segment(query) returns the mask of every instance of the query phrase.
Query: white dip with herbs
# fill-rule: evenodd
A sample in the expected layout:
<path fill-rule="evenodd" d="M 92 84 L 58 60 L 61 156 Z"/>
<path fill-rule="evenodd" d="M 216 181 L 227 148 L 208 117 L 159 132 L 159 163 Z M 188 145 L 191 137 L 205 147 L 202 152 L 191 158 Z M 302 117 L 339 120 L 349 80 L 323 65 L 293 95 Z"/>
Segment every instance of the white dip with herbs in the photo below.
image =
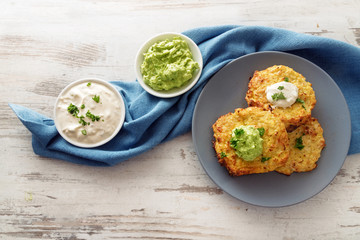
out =
<path fill-rule="evenodd" d="M 55 123 L 58 131 L 66 140 L 75 145 L 83 147 L 93 147 L 106 142 L 118 132 L 123 122 L 124 115 L 123 102 L 120 95 L 109 83 L 98 80 L 80 80 L 69 85 L 58 97 L 55 108 Z"/>

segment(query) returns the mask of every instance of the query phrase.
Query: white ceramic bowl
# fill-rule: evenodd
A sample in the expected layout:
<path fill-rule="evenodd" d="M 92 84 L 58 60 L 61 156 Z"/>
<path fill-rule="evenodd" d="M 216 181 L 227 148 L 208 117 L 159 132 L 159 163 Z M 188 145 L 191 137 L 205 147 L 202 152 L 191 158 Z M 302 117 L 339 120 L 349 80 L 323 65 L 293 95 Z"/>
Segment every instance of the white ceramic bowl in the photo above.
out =
<path fill-rule="evenodd" d="M 198 81 L 202 71 L 203 66 L 203 62 L 201 53 L 197 45 L 188 37 L 180 33 L 166 32 L 167 33 L 162 33 L 151 38 L 145 42 L 139 50 L 136 56 L 135 67 L 136 76 L 140 85 L 149 93 L 155 96 L 165 98 L 169 98 L 181 95 L 191 89 L 196 83 Z M 195 73 L 193 77 L 184 85 L 180 87 L 169 90 L 165 90 L 159 91 L 153 89 L 144 82 L 142 74 L 140 68 L 144 60 L 144 53 L 148 50 L 150 46 L 157 42 L 175 37 L 176 36 L 180 37 L 186 41 L 192 53 L 194 61 L 198 62 L 199 68 Z"/>
<path fill-rule="evenodd" d="M 104 144 L 108 142 L 115 137 L 122 127 L 125 117 L 125 105 L 122 97 L 115 87 L 108 82 L 104 80 L 96 78 L 85 78 L 73 82 L 68 85 L 62 90 L 57 99 L 55 104 L 54 111 L 54 120 L 56 128 L 61 136 L 68 142 L 76 146 L 84 148 L 92 148 L 97 147 Z M 76 141 L 70 138 L 64 133 L 61 131 L 59 119 L 57 117 L 57 111 L 59 111 L 57 107 L 59 103 L 59 99 L 70 89 L 77 85 L 82 83 L 85 84 L 89 82 L 101 84 L 114 93 L 115 98 L 118 98 L 120 106 L 120 117 L 115 129 L 113 133 L 108 137 L 102 140 L 92 143 L 85 143 L 80 141 Z M 73 116 L 69 116 L 70 119 Z"/>

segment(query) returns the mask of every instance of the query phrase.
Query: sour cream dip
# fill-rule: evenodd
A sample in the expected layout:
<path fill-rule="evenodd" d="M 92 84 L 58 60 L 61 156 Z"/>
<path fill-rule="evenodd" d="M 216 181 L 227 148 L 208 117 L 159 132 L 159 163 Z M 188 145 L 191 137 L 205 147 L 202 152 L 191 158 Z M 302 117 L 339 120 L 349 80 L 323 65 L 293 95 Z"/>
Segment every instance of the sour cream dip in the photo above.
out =
<path fill-rule="evenodd" d="M 283 81 L 269 86 L 266 89 L 266 96 L 267 100 L 271 103 L 273 107 L 280 107 L 285 108 L 289 107 L 296 102 L 296 101 L 298 97 L 298 87 L 291 83 Z"/>
<path fill-rule="evenodd" d="M 125 108 L 123 99 L 117 90 L 109 83 L 103 80 L 90 78 L 92 79 L 82 79 L 69 84 L 59 95 L 56 102 L 54 111 L 55 119 L 55 125 L 59 133 L 65 140 L 74 145 L 86 148 L 97 147 L 111 140 L 120 130 L 123 124 L 125 116 Z"/>

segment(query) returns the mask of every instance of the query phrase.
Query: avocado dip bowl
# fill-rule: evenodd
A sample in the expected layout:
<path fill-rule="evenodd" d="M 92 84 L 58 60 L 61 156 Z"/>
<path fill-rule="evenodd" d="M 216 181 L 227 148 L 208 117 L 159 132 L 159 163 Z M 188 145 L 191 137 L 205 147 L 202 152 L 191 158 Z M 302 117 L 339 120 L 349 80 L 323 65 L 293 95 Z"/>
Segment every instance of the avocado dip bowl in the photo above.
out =
<path fill-rule="evenodd" d="M 169 98 L 181 95 L 191 89 L 197 82 L 201 74 L 203 66 L 203 62 L 201 53 L 197 45 L 188 37 L 179 33 L 167 32 L 156 35 L 145 42 L 139 50 L 136 56 L 135 67 L 136 76 L 139 83 L 145 91 L 155 96 L 163 98 Z"/>

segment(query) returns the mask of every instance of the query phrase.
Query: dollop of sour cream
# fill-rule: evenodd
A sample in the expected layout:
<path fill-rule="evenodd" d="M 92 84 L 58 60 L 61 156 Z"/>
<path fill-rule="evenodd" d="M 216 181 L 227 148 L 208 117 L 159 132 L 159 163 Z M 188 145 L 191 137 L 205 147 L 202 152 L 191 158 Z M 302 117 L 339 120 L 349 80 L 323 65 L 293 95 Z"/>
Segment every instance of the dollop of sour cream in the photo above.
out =
<path fill-rule="evenodd" d="M 298 87 L 293 84 L 292 83 L 283 81 L 269 86 L 266 89 L 266 96 L 267 100 L 271 103 L 273 107 L 280 107 L 285 108 L 289 107 L 296 102 L 296 100 L 298 97 Z"/>
<path fill-rule="evenodd" d="M 94 147 L 103 144 L 112 138 L 120 129 L 124 120 L 125 113 L 123 100 L 118 92 L 107 82 L 100 80 L 81 80 L 71 84 L 60 93 L 55 106 L 55 124 L 58 131 L 68 142 L 81 147 Z"/>

